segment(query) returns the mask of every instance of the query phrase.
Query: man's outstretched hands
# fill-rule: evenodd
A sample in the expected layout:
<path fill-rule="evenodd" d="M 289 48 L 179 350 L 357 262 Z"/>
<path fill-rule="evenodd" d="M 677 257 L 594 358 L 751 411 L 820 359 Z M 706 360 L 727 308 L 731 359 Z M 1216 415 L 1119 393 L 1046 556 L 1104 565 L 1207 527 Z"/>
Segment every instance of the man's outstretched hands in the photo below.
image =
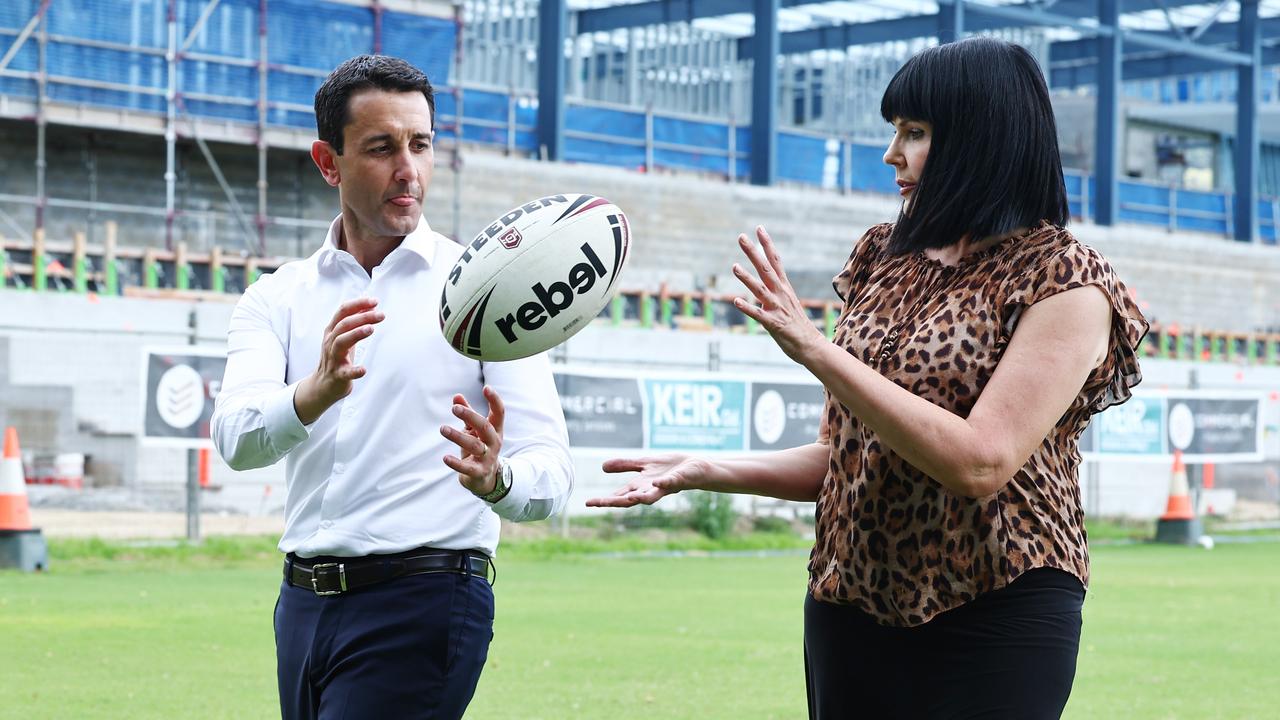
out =
<path fill-rule="evenodd" d="M 353 351 L 359 341 L 370 336 L 376 324 L 382 322 L 385 317 L 376 307 L 378 301 L 373 298 L 363 297 L 344 302 L 335 313 L 325 330 L 321 343 L 320 360 L 315 371 L 298 384 L 294 396 L 294 407 L 300 421 L 305 425 L 315 422 L 326 410 L 351 393 L 353 380 L 364 377 L 367 369 L 353 362 Z"/>
<path fill-rule="evenodd" d="M 447 455 L 443 458 L 445 464 L 458 473 L 460 483 L 474 494 L 483 496 L 493 491 L 497 480 L 498 460 L 501 448 L 505 410 L 502 400 L 493 388 L 486 386 L 482 390 L 489 406 L 489 417 L 482 416 L 471 407 L 462 394 L 453 395 L 453 414 L 465 423 L 463 430 L 443 425 L 439 431 L 444 437 L 457 445 L 462 453 L 462 457 Z"/>

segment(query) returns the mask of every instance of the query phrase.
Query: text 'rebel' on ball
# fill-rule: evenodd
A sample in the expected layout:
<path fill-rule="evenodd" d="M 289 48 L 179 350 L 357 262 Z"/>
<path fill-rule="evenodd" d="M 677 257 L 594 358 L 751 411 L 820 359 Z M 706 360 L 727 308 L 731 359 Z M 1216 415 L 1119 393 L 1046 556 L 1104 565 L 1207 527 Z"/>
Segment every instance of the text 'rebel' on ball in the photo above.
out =
<path fill-rule="evenodd" d="M 516 360 L 546 351 L 571 337 L 599 315 L 618 289 L 618 277 L 627 259 L 630 243 L 630 227 L 624 212 L 608 200 L 589 194 L 556 194 L 537 199 L 509 210 L 474 237 L 448 275 L 440 303 L 440 323 L 446 341 L 458 352 L 473 359 L 488 361 Z"/>

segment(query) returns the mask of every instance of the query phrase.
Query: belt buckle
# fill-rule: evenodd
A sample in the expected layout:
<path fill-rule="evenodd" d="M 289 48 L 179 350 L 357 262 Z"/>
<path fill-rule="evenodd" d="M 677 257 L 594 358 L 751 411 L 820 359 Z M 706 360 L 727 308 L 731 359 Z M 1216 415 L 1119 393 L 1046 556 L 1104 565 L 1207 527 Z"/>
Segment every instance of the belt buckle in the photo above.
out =
<path fill-rule="evenodd" d="M 341 563 L 320 563 L 312 566 L 312 575 L 311 582 L 314 593 L 318 596 L 323 596 L 338 595 L 347 590 L 347 582 L 345 574 L 345 564 Z M 336 567 L 338 575 L 340 589 L 336 590 L 329 590 L 321 591 L 318 587 L 318 577 L 321 570 L 331 569 Z"/>

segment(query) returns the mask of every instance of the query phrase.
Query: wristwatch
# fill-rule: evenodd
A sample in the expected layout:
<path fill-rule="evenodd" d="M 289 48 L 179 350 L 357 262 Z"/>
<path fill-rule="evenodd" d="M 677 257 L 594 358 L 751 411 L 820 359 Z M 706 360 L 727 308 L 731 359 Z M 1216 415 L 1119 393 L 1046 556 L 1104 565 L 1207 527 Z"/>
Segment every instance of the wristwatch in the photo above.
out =
<path fill-rule="evenodd" d="M 482 500 L 490 504 L 494 504 L 502 500 L 507 495 L 511 488 L 512 480 L 512 472 L 508 463 L 499 458 L 497 462 L 498 466 L 495 475 L 495 484 L 493 490 L 486 494 L 477 496 Z"/>

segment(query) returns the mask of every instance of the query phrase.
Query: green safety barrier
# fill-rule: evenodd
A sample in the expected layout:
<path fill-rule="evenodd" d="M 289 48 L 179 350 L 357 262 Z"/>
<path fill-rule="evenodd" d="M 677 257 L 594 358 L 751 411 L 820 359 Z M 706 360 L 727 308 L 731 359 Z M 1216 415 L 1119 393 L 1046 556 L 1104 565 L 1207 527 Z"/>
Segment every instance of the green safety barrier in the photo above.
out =
<path fill-rule="evenodd" d="M 148 289 L 155 289 L 159 288 L 160 282 L 160 270 L 158 262 L 150 262 L 145 264 L 144 273 L 144 287 Z"/>
<path fill-rule="evenodd" d="M 181 265 L 175 264 L 175 289 L 184 291 L 190 289 L 190 280 L 191 270 L 190 266 L 185 264 Z"/>
<path fill-rule="evenodd" d="M 35 290 L 41 292 L 47 290 L 47 277 L 43 254 L 33 254 L 32 262 L 33 268 L 33 286 Z"/>
<path fill-rule="evenodd" d="M 703 296 L 703 318 L 708 325 L 714 325 L 714 304 L 709 294 Z"/>
<path fill-rule="evenodd" d="M 661 301 L 661 326 L 668 329 L 672 326 L 674 305 L 674 301 L 670 298 L 663 298 Z"/>
<path fill-rule="evenodd" d="M 220 293 L 225 292 L 225 286 L 227 274 L 227 269 L 224 267 L 220 267 L 211 273 L 211 281 L 212 291 Z"/>
<path fill-rule="evenodd" d="M 640 323 L 641 327 L 647 329 L 653 327 L 653 301 L 651 296 L 646 293 L 641 295 L 640 302 Z"/>
<path fill-rule="evenodd" d="M 112 260 L 104 264 L 104 288 L 106 295 L 115 296 L 119 294 L 119 280 L 118 269 L 116 261 Z"/>
<path fill-rule="evenodd" d="M 835 334 L 838 316 L 833 305 L 827 304 L 824 308 L 824 316 L 825 334 L 828 339 L 833 339 Z"/>
<path fill-rule="evenodd" d="M 73 276 L 73 288 L 76 293 L 85 294 L 88 290 L 88 276 L 92 268 L 92 265 L 87 257 L 81 257 L 79 261 L 74 263 Z"/>
<path fill-rule="evenodd" d="M 613 296 L 610 305 L 610 320 L 612 326 L 617 327 L 621 325 L 625 314 L 625 309 L 626 299 L 620 294 Z"/>

